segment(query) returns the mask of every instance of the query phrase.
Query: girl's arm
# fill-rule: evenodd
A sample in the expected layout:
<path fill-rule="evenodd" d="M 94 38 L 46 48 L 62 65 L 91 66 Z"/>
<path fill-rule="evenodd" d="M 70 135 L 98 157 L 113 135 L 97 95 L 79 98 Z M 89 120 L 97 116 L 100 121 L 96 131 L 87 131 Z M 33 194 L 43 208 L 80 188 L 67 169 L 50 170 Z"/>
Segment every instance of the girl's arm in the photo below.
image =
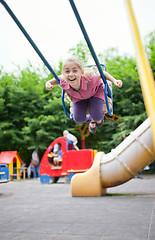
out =
<path fill-rule="evenodd" d="M 104 74 L 106 78 L 106 80 L 108 80 L 115 84 L 116 86 L 121 87 L 122 87 L 122 83 L 123 84 L 121 80 L 117 80 L 108 73 L 109 72 L 104 71 Z"/>
<path fill-rule="evenodd" d="M 47 81 L 46 84 L 46 89 L 48 90 L 52 90 L 54 85 L 58 85 L 58 83 L 56 79 L 54 78 L 52 79 Z M 58 77 L 61 78 L 62 78 L 62 74 L 61 76 Z"/>

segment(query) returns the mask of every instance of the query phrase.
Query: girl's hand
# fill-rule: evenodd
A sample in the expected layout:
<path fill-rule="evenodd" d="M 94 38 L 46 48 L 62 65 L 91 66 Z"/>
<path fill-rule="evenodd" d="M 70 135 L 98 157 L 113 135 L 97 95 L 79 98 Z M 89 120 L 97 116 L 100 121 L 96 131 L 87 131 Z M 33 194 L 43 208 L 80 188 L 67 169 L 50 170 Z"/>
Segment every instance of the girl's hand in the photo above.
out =
<path fill-rule="evenodd" d="M 121 87 L 122 87 L 122 83 L 123 84 L 121 80 L 115 80 L 114 83 L 116 86 Z"/>
<path fill-rule="evenodd" d="M 52 90 L 53 89 L 53 85 L 48 81 L 46 83 L 46 89 L 48 90 Z"/>

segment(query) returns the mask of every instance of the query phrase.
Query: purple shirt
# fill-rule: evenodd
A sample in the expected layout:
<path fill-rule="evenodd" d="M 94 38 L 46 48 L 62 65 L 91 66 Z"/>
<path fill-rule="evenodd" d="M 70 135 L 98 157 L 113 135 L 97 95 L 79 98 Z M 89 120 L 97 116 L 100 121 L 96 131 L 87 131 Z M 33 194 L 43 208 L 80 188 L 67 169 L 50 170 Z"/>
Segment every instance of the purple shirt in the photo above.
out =
<path fill-rule="evenodd" d="M 64 81 L 65 80 L 60 79 L 60 84 L 63 89 L 67 91 L 70 96 L 71 96 L 74 103 L 75 103 L 82 100 L 87 99 L 93 96 L 104 100 L 105 102 L 104 89 L 104 84 L 102 79 L 100 79 L 100 76 L 96 74 L 91 74 L 86 77 L 84 76 L 81 77 L 81 86 L 80 90 L 75 90 L 69 85 L 70 84 Z"/>

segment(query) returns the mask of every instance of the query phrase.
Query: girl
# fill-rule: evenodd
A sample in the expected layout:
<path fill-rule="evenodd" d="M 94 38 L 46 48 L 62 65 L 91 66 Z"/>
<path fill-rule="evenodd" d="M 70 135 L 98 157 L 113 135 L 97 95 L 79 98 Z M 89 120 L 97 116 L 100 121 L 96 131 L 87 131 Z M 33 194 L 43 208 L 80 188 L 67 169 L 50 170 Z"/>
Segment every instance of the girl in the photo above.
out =
<path fill-rule="evenodd" d="M 103 104 L 105 100 L 104 91 L 104 82 L 98 74 L 93 74 L 89 73 L 85 74 L 81 64 L 79 60 L 74 58 L 68 58 L 63 64 L 62 70 L 62 74 L 63 75 L 59 76 L 60 80 L 60 84 L 63 89 L 71 96 L 73 103 L 73 117 L 74 121 L 78 123 L 87 122 L 89 123 L 89 130 L 93 135 L 96 131 L 96 128 L 102 126 L 104 117 L 103 110 Z M 122 80 L 117 80 L 108 73 L 104 71 L 104 74 L 107 80 L 109 80 L 115 84 L 116 86 L 121 87 L 122 85 Z M 54 85 L 59 84 L 54 78 L 46 82 L 46 90 L 52 90 Z M 90 116 L 86 115 L 86 111 L 89 104 L 89 108 Z"/>

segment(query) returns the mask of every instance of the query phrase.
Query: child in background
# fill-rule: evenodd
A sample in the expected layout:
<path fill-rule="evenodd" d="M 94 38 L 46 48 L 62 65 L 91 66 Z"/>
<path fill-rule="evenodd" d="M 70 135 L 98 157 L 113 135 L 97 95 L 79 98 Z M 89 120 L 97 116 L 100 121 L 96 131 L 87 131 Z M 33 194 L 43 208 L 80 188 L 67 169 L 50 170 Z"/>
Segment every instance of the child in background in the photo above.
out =
<path fill-rule="evenodd" d="M 72 142 L 75 149 L 78 150 L 79 150 L 78 146 L 77 145 L 78 142 L 77 139 L 73 134 L 69 133 L 69 131 L 68 130 L 64 130 L 63 132 L 63 136 L 67 139 Z"/>
<path fill-rule="evenodd" d="M 93 135 L 96 131 L 96 128 L 102 126 L 104 120 L 103 105 L 105 100 L 104 91 L 104 83 L 99 74 L 92 74 L 90 73 L 84 74 L 84 69 L 83 71 L 82 65 L 78 59 L 73 58 L 69 58 L 63 63 L 62 74 L 59 78 L 60 78 L 60 84 L 63 89 L 71 96 L 73 103 L 73 118 L 75 122 L 80 123 L 85 122 L 89 123 L 89 130 Z M 104 74 L 107 80 L 113 82 L 116 86 L 121 87 L 122 85 L 122 80 L 117 80 L 104 70 Z M 46 82 L 46 90 L 52 90 L 54 85 L 59 84 L 54 78 Z M 86 111 L 89 104 L 89 108 L 90 116 L 86 115 Z"/>

